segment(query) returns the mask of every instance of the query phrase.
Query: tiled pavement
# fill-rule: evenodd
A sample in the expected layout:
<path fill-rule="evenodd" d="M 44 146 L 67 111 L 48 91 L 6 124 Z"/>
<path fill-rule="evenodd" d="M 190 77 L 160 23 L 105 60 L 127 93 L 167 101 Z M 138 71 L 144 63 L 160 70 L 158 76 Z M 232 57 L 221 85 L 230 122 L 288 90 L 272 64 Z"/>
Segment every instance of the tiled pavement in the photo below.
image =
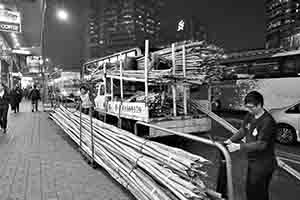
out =
<path fill-rule="evenodd" d="M 0 200 L 130 200 L 134 199 L 130 194 L 117 183 L 102 169 L 94 169 L 88 165 L 78 151 L 76 146 L 62 130 L 56 126 L 54 122 L 49 119 L 46 113 L 42 112 L 31 113 L 30 104 L 27 102 L 21 104 L 20 113 L 9 113 L 8 132 L 6 135 L 0 132 Z"/>

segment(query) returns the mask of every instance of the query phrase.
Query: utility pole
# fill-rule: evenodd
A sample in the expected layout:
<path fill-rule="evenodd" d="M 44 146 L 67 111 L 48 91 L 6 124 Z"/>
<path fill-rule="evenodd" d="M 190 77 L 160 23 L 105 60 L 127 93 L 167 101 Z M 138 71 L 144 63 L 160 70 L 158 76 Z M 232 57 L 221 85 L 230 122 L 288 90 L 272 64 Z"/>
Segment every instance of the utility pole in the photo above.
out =
<path fill-rule="evenodd" d="M 44 105 L 46 103 L 47 91 L 46 77 L 45 70 L 46 72 L 45 51 L 45 32 L 46 18 L 46 14 L 47 4 L 46 0 L 43 0 L 42 3 L 42 19 L 41 36 L 41 57 L 42 59 L 40 71 L 42 76 L 43 88 L 43 101 Z"/>

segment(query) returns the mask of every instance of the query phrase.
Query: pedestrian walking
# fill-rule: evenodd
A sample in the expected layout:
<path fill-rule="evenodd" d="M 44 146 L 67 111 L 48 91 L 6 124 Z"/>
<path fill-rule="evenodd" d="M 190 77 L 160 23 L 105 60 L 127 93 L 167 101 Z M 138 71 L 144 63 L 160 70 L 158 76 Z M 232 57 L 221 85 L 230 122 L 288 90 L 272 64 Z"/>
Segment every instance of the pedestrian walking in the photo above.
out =
<path fill-rule="evenodd" d="M 19 107 L 23 97 L 23 91 L 18 85 L 17 88 L 17 100 L 18 100 L 16 109 L 17 111 L 18 113 L 19 111 Z"/>
<path fill-rule="evenodd" d="M 6 86 L 2 83 L 0 83 L 0 125 L 2 130 L 4 134 L 7 132 L 7 114 L 8 112 L 10 99 L 9 92 Z"/>
<path fill-rule="evenodd" d="M 38 111 L 38 101 L 41 99 L 39 90 L 37 89 L 36 85 L 34 85 L 32 90 L 30 92 L 29 96 L 31 100 L 32 106 L 32 112 L 37 111 Z"/>
<path fill-rule="evenodd" d="M 29 89 L 28 88 L 24 88 L 24 93 L 23 91 L 24 95 L 24 97 L 27 101 L 29 98 Z"/>
<path fill-rule="evenodd" d="M 20 91 L 17 86 L 10 92 L 10 100 L 11 110 L 15 112 L 13 113 L 19 112 L 19 111 L 20 95 L 21 97 Z"/>
<path fill-rule="evenodd" d="M 272 116 L 263 108 L 264 102 L 263 96 L 258 91 L 252 91 L 246 95 L 244 102 L 246 107 L 250 111 L 245 117 L 242 126 L 238 132 L 225 142 L 229 151 L 233 152 L 241 150 L 247 152 L 248 164 L 246 190 L 247 200 L 269 200 L 269 186 L 272 176 L 277 164 L 274 152 L 274 148 L 276 131 L 276 123 Z M 246 142 L 241 144 L 237 142 L 246 137 Z"/>

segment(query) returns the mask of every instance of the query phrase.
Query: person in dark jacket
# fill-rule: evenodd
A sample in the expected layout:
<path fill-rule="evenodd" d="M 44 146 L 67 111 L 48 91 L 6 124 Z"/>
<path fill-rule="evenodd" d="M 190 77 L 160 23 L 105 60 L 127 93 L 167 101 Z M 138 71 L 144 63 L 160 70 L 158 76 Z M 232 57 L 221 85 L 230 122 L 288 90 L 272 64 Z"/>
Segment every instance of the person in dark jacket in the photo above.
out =
<path fill-rule="evenodd" d="M 10 98 L 8 90 L 4 84 L 2 83 L 0 83 L 0 123 L 1 129 L 2 129 L 4 134 L 6 133 L 7 129 L 7 115 L 9 107 Z"/>
<path fill-rule="evenodd" d="M 18 85 L 17 88 L 17 92 L 18 96 L 17 94 L 17 101 L 18 99 L 16 110 L 17 108 L 17 112 L 19 112 L 19 106 L 22 100 L 23 96 L 23 91 Z"/>
<path fill-rule="evenodd" d="M 19 104 L 21 100 L 21 96 L 22 96 L 21 92 L 17 86 L 11 91 L 10 95 L 10 99 L 11 109 L 15 112 L 13 113 L 19 112 Z"/>
<path fill-rule="evenodd" d="M 240 150 L 247 152 L 248 161 L 248 165 L 246 189 L 247 200 L 269 200 L 269 192 L 268 190 L 272 175 L 277 166 L 277 162 L 275 156 L 274 149 L 276 133 L 276 123 L 272 116 L 263 108 L 264 102 L 263 97 L 258 91 L 252 91 L 246 95 L 244 102 L 249 111 L 244 120 L 240 130 L 229 139 L 230 140 L 225 141 L 230 152 L 234 152 Z M 241 141 L 240 140 L 245 137 L 247 142 L 240 144 L 235 142 Z"/>
<path fill-rule="evenodd" d="M 29 96 L 31 100 L 32 104 L 32 112 L 33 112 L 35 111 L 33 110 L 38 111 L 38 101 L 41 99 L 39 90 L 36 87 L 36 85 L 34 85 L 33 88 L 30 93 Z"/>

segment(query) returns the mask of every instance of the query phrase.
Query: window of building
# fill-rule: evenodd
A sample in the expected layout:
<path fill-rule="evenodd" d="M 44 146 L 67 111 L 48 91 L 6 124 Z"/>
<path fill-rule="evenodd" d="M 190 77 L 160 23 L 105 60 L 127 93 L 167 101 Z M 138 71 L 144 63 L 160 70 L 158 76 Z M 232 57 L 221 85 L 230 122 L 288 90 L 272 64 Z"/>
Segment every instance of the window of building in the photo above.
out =
<path fill-rule="evenodd" d="M 289 2 L 289 0 L 279 0 L 280 3 L 285 3 Z"/>

